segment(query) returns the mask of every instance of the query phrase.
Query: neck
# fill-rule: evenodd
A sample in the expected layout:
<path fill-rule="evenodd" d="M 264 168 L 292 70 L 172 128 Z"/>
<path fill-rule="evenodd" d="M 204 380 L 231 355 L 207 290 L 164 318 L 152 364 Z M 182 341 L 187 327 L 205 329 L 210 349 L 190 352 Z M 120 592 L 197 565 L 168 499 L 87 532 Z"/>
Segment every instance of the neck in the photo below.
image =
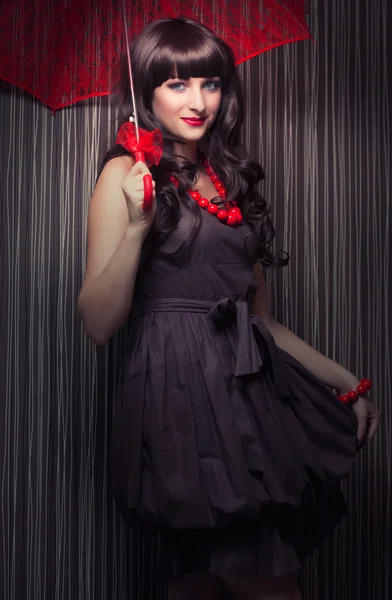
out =
<path fill-rule="evenodd" d="M 196 164 L 198 160 L 197 147 L 197 142 L 192 142 L 184 144 L 174 143 L 174 153 L 185 158 L 191 162 Z"/>

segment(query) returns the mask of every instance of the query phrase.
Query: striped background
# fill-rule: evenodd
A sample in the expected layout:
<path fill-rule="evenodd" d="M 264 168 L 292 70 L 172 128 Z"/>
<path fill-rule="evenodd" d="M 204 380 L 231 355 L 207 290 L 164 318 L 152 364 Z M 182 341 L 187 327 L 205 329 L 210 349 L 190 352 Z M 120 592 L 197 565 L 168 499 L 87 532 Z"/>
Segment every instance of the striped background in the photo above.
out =
<path fill-rule="evenodd" d="M 116 360 L 124 338 L 120 334 L 103 349 L 97 349 L 84 337 L 75 307 L 83 275 L 86 215 L 98 164 L 115 132 L 114 115 L 105 98 L 88 101 L 58 112 L 55 116 L 27 94 L 0 81 L 0 197 L 1 201 L 0 278 L 0 458 L 1 480 L 0 545 L 0 597 L 9 600 L 152 600 L 165 598 L 159 575 L 159 538 L 147 539 L 125 528 L 113 504 L 108 486 L 107 455 Z M 278 245 L 288 250 L 292 258 L 290 267 L 268 274 L 275 316 L 304 339 L 360 376 L 374 378 L 373 398 L 383 413 L 378 438 L 361 453 L 356 468 L 344 485 L 351 514 L 329 542 L 310 559 L 302 575 L 306 600 L 385 600 L 391 597 L 392 528 L 391 523 L 392 422 L 391 415 L 391 355 L 389 346 L 392 267 L 390 239 L 391 113 L 391 7 L 388 0 L 312 0 L 309 24 L 316 43 L 308 41 L 277 49 L 240 65 L 247 92 L 248 115 L 244 134 L 247 147 L 266 166 L 267 179 L 262 190 L 272 204 Z"/>

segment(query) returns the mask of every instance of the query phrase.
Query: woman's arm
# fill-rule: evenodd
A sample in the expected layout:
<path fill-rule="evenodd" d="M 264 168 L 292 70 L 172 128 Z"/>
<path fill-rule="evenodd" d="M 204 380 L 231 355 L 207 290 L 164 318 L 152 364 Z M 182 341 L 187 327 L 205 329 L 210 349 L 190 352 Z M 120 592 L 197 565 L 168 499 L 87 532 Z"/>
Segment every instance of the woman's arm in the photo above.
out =
<path fill-rule="evenodd" d="M 133 164 L 132 158 L 127 157 L 117 157 L 107 163 L 99 178 L 90 202 L 88 221 L 88 240 L 87 265 L 85 277 L 78 301 L 78 309 L 82 319 L 86 335 L 98 344 L 104 344 L 126 320 L 131 308 L 135 281 L 138 269 L 142 247 L 146 232 L 139 227 L 130 223 L 126 201 L 121 186 Z"/>
<path fill-rule="evenodd" d="M 311 347 L 278 322 L 271 316 L 267 289 L 260 265 L 256 264 L 254 268 L 258 287 L 254 300 L 252 311 L 262 319 L 274 338 L 277 345 L 295 358 L 322 382 L 327 385 L 338 390 L 342 394 L 356 388 L 360 381 L 353 374 L 337 363 L 329 359 Z M 367 398 L 360 396 L 352 406 L 358 420 L 357 433 L 357 438 L 362 442 L 371 440 L 378 429 L 380 414 L 374 404 Z"/>
<path fill-rule="evenodd" d="M 277 321 L 271 316 L 267 289 L 260 265 L 256 264 L 254 268 L 258 287 L 254 300 L 252 308 L 252 312 L 261 318 L 273 337 L 277 346 L 284 350 L 296 359 L 302 364 L 313 374 L 324 383 L 329 386 L 338 390 L 342 393 L 356 388 L 360 382 L 354 375 L 339 364 L 323 355 L 314 349 Z"/>

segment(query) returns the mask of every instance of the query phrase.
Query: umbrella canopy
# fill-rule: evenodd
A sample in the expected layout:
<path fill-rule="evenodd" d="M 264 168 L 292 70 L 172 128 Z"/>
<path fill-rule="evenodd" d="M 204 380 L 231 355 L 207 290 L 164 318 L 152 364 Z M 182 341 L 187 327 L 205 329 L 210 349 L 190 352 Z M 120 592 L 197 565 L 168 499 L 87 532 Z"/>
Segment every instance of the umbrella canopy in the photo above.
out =
<path fill-rule="evenodd" d="M 0 78 L 18 86 L 33 94 L 54 111 L 73 103 L 90 97 L 108 95 L 115 82 L 119 59 L 126 51 L 122 0 L 0 0 Z M 305 0 L 197 0 L 126 0 L 126 20 L 129 39 L 133 39 L 150 22 L 158 18 L 183 16 L 199 20 L 212 29 L 230 45 L 239 63 L 272 48 L 288 43 L 311 38 L 305 19 Z"/>

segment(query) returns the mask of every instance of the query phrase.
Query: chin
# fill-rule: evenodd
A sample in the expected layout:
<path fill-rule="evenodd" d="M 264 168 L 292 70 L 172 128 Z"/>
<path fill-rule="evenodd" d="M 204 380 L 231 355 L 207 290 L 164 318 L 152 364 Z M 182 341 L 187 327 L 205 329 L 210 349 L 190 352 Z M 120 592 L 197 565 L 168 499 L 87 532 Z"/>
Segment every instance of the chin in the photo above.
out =
<path fill-rule="evenodd" d="M 203 132 L 195 132 L 195 134 L 193 135 L 189 135 L 185 136 L 180 134 L 178 136 L 179 139 L 183 140 L 184 143 L 194 141 L 198 141 L 203 138 L 207 130 L 203 130 Z"/>

